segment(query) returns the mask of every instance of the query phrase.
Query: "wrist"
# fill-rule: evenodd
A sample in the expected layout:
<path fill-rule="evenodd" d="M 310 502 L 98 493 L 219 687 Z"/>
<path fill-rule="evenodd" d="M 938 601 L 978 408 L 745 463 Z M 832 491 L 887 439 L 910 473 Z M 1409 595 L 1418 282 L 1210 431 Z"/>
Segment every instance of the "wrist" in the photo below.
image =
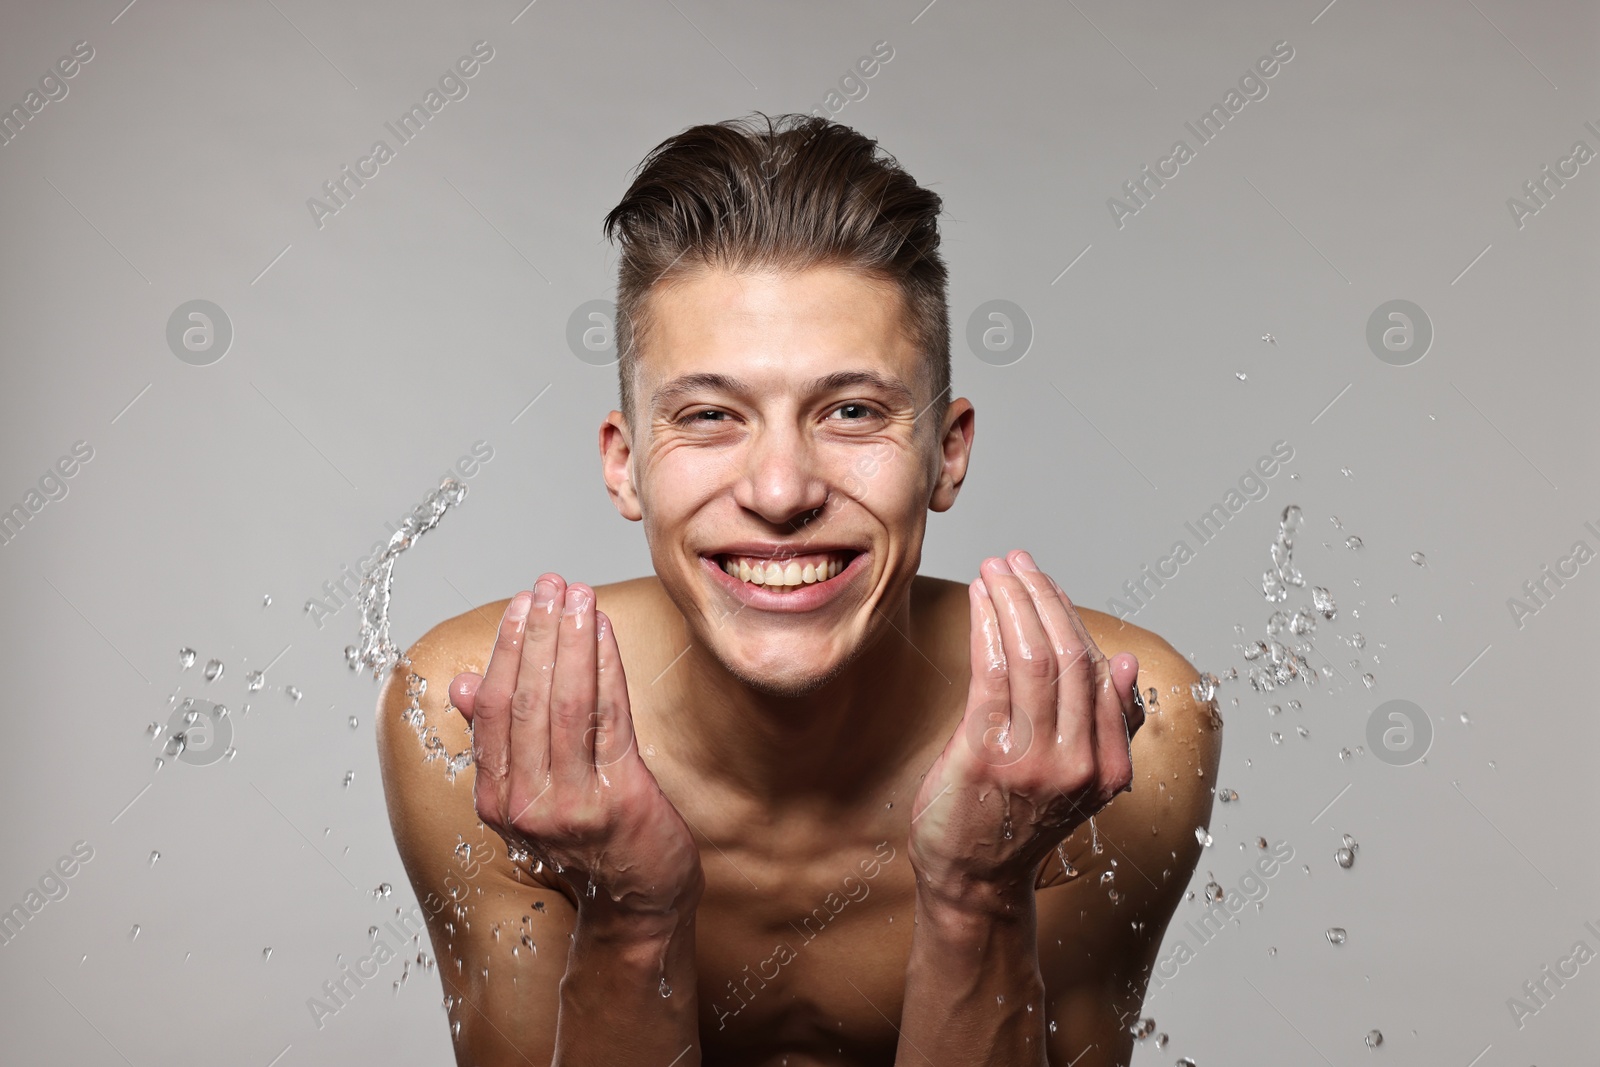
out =
<path fill-rule="evenodd" d="M 961 936 L 990 931 L 994 926 L 1027 925 L 1036 918 L 1036 900 L 1031 882 L 1024 880 L 1006 883 L 959 877 L 931 879 L 918 871 L 915 908 L 919 923 L 926 921 L 941 932 Z"/>
<path fill-rule="evenodd" d="M 613 900 L 606 892 L 597 890 L 593 899 L 580 893 L 577 900 L 578 929 L 591 939 L 622 945 L 640 943 L 660 943 L 686 932 L 693 922 L 703 890 L 703 878 L 670 897 L 645 902 L 628 893 L 620 900 Z"/>

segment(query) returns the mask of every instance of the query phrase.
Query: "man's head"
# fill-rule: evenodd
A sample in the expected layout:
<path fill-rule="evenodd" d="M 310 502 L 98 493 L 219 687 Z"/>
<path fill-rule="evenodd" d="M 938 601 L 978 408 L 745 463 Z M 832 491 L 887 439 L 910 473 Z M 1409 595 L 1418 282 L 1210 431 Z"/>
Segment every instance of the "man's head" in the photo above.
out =
<path fill-rule="evenodd" d="M 644 523 L 658 577 L 699 638 L 729 671 L 759 689 L 795 695 L 817 687 L 855 658 L 887 625 L 882 607 L 902 602 L 917 571 L 927 511 L 950 508 L 965 474 L 973 428 L 971 404 L 950 398 L 945 269 L 937 254 L 939 199 L 878 153 L 874 142 L 830 121 L 783 115 L 776 126 L 731 122 L 693 128 L 655 148 L 605 227 L 621 237 L 617 329 L 622 405 L 600 430 L 607 485 L 621 514 Z"/>

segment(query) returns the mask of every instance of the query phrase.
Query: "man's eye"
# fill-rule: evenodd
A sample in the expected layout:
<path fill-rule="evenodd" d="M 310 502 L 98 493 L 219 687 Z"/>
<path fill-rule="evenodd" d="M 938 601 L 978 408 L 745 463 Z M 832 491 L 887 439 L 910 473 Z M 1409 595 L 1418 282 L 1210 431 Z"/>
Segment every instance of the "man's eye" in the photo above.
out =
<path fill-rule="evenodd" d="M 726 411 L 706 410 L 692 413 L 679 421 L 686 423 L 723 421 L 727 415 Z"/>
<path fill-rule="evenodd" d="M 860 403 L 847 403 L 833 410 L 833 415 L 845 413 L 845 421 L 858 421 L 876 415 L 876 411 L 868 405 Z"/>

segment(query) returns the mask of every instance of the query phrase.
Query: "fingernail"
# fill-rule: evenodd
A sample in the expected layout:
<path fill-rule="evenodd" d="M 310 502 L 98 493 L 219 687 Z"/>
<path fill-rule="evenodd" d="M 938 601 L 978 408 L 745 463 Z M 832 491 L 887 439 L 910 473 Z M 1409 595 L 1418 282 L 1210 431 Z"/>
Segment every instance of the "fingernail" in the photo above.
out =
<path fill-rule="evenodd" d="M 580 614 L 587 606 L 589 602 L 589 596 L 583 588 L 578 586 L 569 586 L 566 593 L 562 615 L 573 615 Z"/>
<path fill-rule="evenodd" d="M 974 583 L 980 596 L 987 601 L 993 601 L 985 583 L 980 579 Z"/>
<path fill-rule="evenodd" d="M 507 614 L 510 619 L 517 620 L 525 619 L 530 610 L 531 599 L 526 592 L 520 592 L 514 596 L 509 606 Z"/>
<path fill-rule="evenodd" d="M 596 610 L 596 625 L 595 629 L 597 642 L 603 642 L 609 630 L 609 619 L 602 611 Z"/>
<path fill-rule="evenodd" d="M 547 579 L 541 579 L 535 584 L 534 591 L 533 604 L 538 607 L 546 609 L 554 602 L 557 588 L 555 583 Z"/>
<path fill-rule="evenodd" d="M 1009 565 L 1004 558 L 998 557 L 991 558 L 992 565 L 991 569 L 992 573 L 999 575 L 1009 575 L 1013 573 Z"/>
<path fill-rule="evenodd" d="M 1021 565 L 1023 569 L 1037 571 L 1040 569 L 1027 551 L 1023 550 L 1016 553 L 1017 562 Z"/>

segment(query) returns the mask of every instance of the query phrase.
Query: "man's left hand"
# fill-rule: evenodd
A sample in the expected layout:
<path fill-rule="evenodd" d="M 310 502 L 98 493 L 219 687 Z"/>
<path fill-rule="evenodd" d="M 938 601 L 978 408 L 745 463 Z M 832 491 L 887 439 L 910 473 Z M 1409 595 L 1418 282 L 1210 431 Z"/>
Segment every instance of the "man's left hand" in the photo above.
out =
<path fill-rule="evenodd" d="M 1144 722 L 1144 709 L 1136 694 L 1138 658 L 1127 652 L 1108 660 L 1094 643 L 1065 592 L 1022 550 L 985 560 L 969 590 L 971 617 L 971 680 L 964 719 L 920 785 L 914 804 L 908 852 L 922 893 L 942 905 L 980 913 L 1008 912 L 1032 890 L 1041 864 L 1065 837 L 1132 784 L 1131 738 Z"/>

